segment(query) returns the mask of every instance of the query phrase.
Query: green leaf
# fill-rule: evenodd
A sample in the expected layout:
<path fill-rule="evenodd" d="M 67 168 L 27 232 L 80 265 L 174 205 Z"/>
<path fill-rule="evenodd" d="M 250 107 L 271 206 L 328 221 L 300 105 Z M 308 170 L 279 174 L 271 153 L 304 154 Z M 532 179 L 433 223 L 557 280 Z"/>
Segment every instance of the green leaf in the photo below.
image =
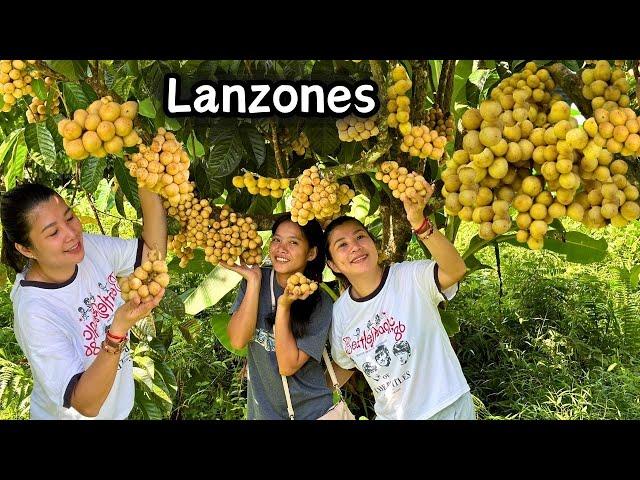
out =
<path fill-rule="evenodd" d="M 122 217 L 126 219 L 126 213 L 124 207 L 124 195 L 121 188 L 118 188 L 116 191 L 114 201 L 115 201 L 115 205 L 118 212 Z"/>
<path fill-rule="evenodd" d="M 70 60 L 50 60 L 45 62 L 51 69 L 65 76 L 68 80 L 73 81 L 78 81 L 78 75 L 76 71 L 76 67 L 74 66 L 74 62 Z"/>
<path fill-rule="evenodd" d="M 614 364 L 609 365 L 607 369 L 607 372 L 610 372 L 615 369 L 618 365 L 617 363 L 612 363 Z"/>
<path fill-rule="evenodd" d="M 67 113 L 71 119 L 73 112 L 78 109 L 85 109 L 89 106 L 89 102 L 83 90 L 79 84 L 67 82 L 62 83 L 63 90 L 63 94 L 65 102 L 70 111 Z"/>
<path fill-rule="evenodd" d="M 152 98 L 147 98 L 139 103 L 139 114 L 145 117 L 152 119 L 156 117 L 156 110 Z"/>
<path fill-rule="evenodd" d="M 126 100 L 129 96 L 132 86 L 137 77 L 128 75 L 127 76 L 118 78 L 114 82 L 112 88 L 114 92 L 122 98 Z"/>
<path fill-rule="evenodd" d="M 135 403 L 140 409 L 146 419 L 155 420 L 159 420 L 163 418 L 162 411 L 156 403 L 151 397 L 152 393 L 144 390 L 148 388 L 142 383 L 138 383 L 139 388 L 136 388 L 135 395 Z"/>
<path fill-rule="evenodd" d="M 215 336 L 228 351 L 236 355 L 243 357 L 247 355 L 247 346 L 239 350 L 232 348 L 229 337 L 227 333 L 227 326 L 231 315 L 225 313 L 213 314 L 211 320 Z"/>
<path fill-rule="evenodd" d="M 203 281 L 184 301 L 186 314 L 194 315 L 215 304 L 229 292 L 238 285 L 242 278 L 239 274 L 220 266 L 216 266 L 207 276 Z"/>
<path fill-rule="evenodd" d="M 117 157 L 114 160 L 114 172 L 119 185 L 127 199 L 138 212 L 141 216 L 141 210 L 137 182 L 129 173 L 128 169 L 124 166 L 124 162 L 121 158 Z"/>
<path fill-rule="evenodd" d="M 120 232 L 119 230 L 121 223 L 121 222 L 119 219 L 113 226 L 111 230 L 111 236 L 114 237 L 118 237 L 120 236 Z"/>
<path fill-rule="evenodd" d="M 33 79 L 31 84 L 33 91 L 37 96 L 40 100 L 47 100 L 48 90 L 43 79 Z"/>
<path fill-rule="evenodd" d="M 193 343 L 198 336 L 200 332 L 202 327 L 200 321 L 194 318 L 191 318 L 179 324 L 178 327 L 181 333 L 185 340 L 189 343 Z"/>
<path fill-rule="evenodd" d="M 157 308 L 161 312 L 167 315 L 167 316 L 179 319 L 183 318 L 185 314 L 185 305 L 178 295 L 171 289 L 167 288 L 164 295 L 159 304 Z"/>
<path fill-rule="evenodd" d="M 465 259 L 465 263 L 467 267 L 468 271 L 467 274 L 469 274 L 477 270 L 484 269 L 491 269 L 492 267 L 481 263 L 474 255 L 472 255 Z"/>
<path fill-rule="evenodd" d="M 207 176 L 215 178 L 227 176 L 237 168 L 241 160 L 243 150 L 241 137 L 237 128 L 234 132 L 230 132 L 217 138 L 213 147 L 210 152 L 208 160 L 205 166 Z"/>
<path fill-rule="evenodd" d="M 243 144 L 249 156 L 253 157 L 258 167 L 262 165 L 266 157 L 266 149 L 265 140 L 254 126 L 248 123 L 242 123 L 239 128 Z"/>
<path fill-rule="evenodd" d="M 89 105 L 95 101 L 98 100 L 99 97 L 89 84 L 85 82 L 81 82 L 83 83 L 80 83 L 82 89 L 86 97 L 87 101 Z"/>
<path fill-rule="evenodd" d="M 203 156 L 205 152 L 203 145 L 199 142 L 195 134 L 195 132 L 191 132 L 190 136 L 188 137 L 187 144 L 187 150 L 191 158 L 198 158 Z"/>
<path fill-rule="evenodd" d="M 310 147 L 319 154 L 324 155 L 328 155 L 334 153 L 340 145 L 337 129 L 334 121 L 329 120 L 322 121 L 310 121 L 304 124 L 304 131 L 309 141 Z"/>
<path fill-rule="evenodd" d="M 176 118 L 167 117 L 165 116 L 164 122 L 164 126 L 166 130 L 173 131 L 177 131 L 181 129 L 182 125 L 178 119 Z"/>
<path fill-rule="evenodd" d="M 558 253 L 565 256 L 565 260 L 571 262 L 585 264 L 597 262 L 603 260 L 606 256 L 608 245 L 605 239 L 595 239 L 587 235 L 580 232 L 569 231 L 563 234 L 550 232 L 544 241 L 544 249 Z M 521 244 L 513 239 L 511 239 L 507 242 L 524 248 L 528 248 L 527 243 Z"/>
<path fill-rule="evenodd" d="M 213 267 L 212 264 L 205 261 L 205 255 L 202 249 L 193 250 L 194 258 L 189 261 L 187 267 L 183 268 L 179 266 L 180 260 L 178 257 L 174 257 L 170 263 L 169 261 L 168 267 L 170 274 L 177 273 L 175 274 L 187 273 L 187 272 L 199 274 L 206 274 L 210 272 Z"/>
<path fill-rule="evenodd" d="M 268 215 L 272 213 L 274 209 L 273 200 L 271 196 L 267 197 L 258 195 L 254 197 L 254 198 L 247 212 L 250 215 Z"/>
<path fill-rule="evenodd" d="M 460 331 L 460 326 L 458 321 L 452 313 L 446 310 L 442 311 L 441 309 L 440 314 L 443 325 L 449 337 L 453 336 Z"/>
<path fill-rule="evenodd" d="M 634 289 L 638 288 L 639 283 L 640 271 L 640 265 L 635 265 L 630 271 L 630 281 L 631 285 Z"/>
<path fill-rule="evenodd" d="M 377 189 L 373 196 L 370 200 L 369 209 L 367 216 L 370 216 L 375 214 L 380 206 L 381 202 L 380 190 L 379 192 Z"/>
<path fill-rule="evenodd" d="M 99 181 L 98 186 L 96 190 L 93 194 L 95 200 L 95 204 L 97 209 L 103 211 L 107 211 L 111 208 L 107 206 L 111 197 L 112 199 L 112 192 L 110 182 L 105 178 L 101 178 Z"/>
<path fill-rule="evenodd" d="M 81 185 L 88 193 L 95 194 L 99 184 L 103 178 L 106 165 L 106 160 L 103 158 L 89 157 L 82 162 L 80 175 Z"/>
<path fill-rule="evenodd" d="M 170 235 L 175 235 L 179 234 L 181 230 L 181 226 L 179 220 L 173 217 L 168 217 L 167 220 L 167 233 Z"/>
<path fill-rule="evenodd" d="M 27 147 L 24 139 L 24 135 L 19 135 L 14 145 L 5 169 L 5 181 L 6 191 L 14 188 L 18 179 L 24 179 L 24 167 L 27 155 Z"/>
<path fill-rule="evenodd" d="M 355 142 L 341 142 L 341 147 L 340 151 L 338 155 L 338 160 L 340 164 L 353 163 L 360 158 L 360 154 L 363 150 L 362 143 L 353 141 Z"/>
<path fill-rule="evenodd" d="M 152 388 L 153 384 L 153 380 L 148 371 L 145 369 L 135 366 L 134 365 L 133 370 L 134 380 L 141 383 L 145 385 L 149 388 Z"/>
<path fill-rule="evenodd" d="M 23 128 L 12 131 L 5 139 L 1 145 L 0 143 L 0 165 L 5 165 L 5 159 L 11 158 L 7 155 L 13 151 L 14 146 L 20 134 L 24 132 Z M 2 170 L 6 170 L 4 167 Z"/>
<path fill-rule="evenodd" d="M 62 140 L 62 136 L 58 133 L 57 126 L 58 121 L 57 117 L 62 118 L 61 114 L 55 118 L 49 115 L 46 119 L 45 124 L 47 128 L 51 134 L 54 141 L 55 148 L 57 152 L 61 152 L 64 148 Z"/>
<path fill-rule="evenodd" d="M 29 124 L 25 127 L 24 134 L 27 147 L 31 150 L 40 153 L 50 162 L 55 162 L 56 158 L 56 150 L 53 138 L 45 123 L 39 122 L 40 123 Z"/>
<path fill-rule="evenodd" d="M 161 361 L 156 361 L 156 373 L 159 373 L 163 380 L 166 391 L 172 398 L 177 391 L 177 383 L 176 378 L 172 370 L 167 365 L 167 364 Z"/>

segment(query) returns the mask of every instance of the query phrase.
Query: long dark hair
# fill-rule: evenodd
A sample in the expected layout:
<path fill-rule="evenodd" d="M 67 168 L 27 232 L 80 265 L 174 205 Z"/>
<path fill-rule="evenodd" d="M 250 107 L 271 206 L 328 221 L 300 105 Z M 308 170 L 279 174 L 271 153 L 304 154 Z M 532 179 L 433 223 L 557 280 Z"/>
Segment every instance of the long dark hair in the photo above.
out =
<path fill-rule="evenodd" d="M 31 248 L 29 234 L 31 227 L 29 216 L 33 209 L 43 202 L 48 201 L 51 197 L 59 195 L 52 188 L 36 183 L 26 183 L 18 186 L 2 195 L 0 202 L 0 220 L 2 224 L 2 245 L 1 262 L 5 265 L 10 267 L 18 273 L 24 269 L 26 259 L 15 247 L 15 243 Z"/>
<path fill-rule="evenodd" d="M 354 223 L 360 226 L 364 230 L 378 248 L 378 242 L 371 234 L 362 222 L 356 218 L 344 215 L 331 221 L 324 231 L 324 250 L 325 250 L 327 259 L 333 261 L 330 250 L 329 237 L 334 229 L 346 223 Z M 343 274 L 336 272 L 331 269 L 338 280 L 340 287 L 340 292 L 346 289 L 351 285 L 347 278 Z"/>
<path fill-rule="evenodd" d="M 293 223 L 300 228 L 303 236 L 309 245 L 309 249 L 316 247 L 317 253 L 315 258 L 307 263 L 303 273 L 308 278 L 318 282 L 322 282 L 322 273 L 326 264 L 322 229 L 319 223 L 315 219 L 302 226 L 294 222 Z M 309 323 L 311 315 L 318 304 L 320 300 L 320 290 L 318 289 L 304 301 L 295 301 L 291 306 L 291 327 L 294 338 L 302 338 L 306 333 L 307 327 Z M 285 213 L 276 219 L 271 230 L 273 236 L 281 224 L 286 221 L 291 221 L 291 213 Z M 275 313 L 267 315 L 266 322 L 271 328 L 275 322 Z"/>

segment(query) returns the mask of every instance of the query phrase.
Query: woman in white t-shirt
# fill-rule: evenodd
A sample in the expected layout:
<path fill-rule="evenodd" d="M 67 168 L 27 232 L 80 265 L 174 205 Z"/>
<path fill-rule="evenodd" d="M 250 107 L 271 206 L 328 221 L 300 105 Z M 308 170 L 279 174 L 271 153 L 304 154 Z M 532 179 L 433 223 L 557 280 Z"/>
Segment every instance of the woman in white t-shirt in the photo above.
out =
<path fill-rule="evenodd" d="M 126 303 L 122 300 L 116 277 L 126 276 L 147 259 L 149 250 L 156 247 L 165 256 L 167 241 L 166 217 L 161 197 L 141 187 L 139 194 L 144 220 L 142 239 L 127 240 L 83 233 L 82 225 L 71 209 L 54 190 L 40 184 L 23 184 L 4 194 L 0 202 L 0 213 L 2 225 L 2 263 L 18 272 L 11 293 L 16 338 L 30 365 L 34 381 L 30 413 L 32 419 L 126 419 L 132 409 L 134 400 L 133 368 L 128 343 L 128 330 L 155 307 L 164 293 L 164 288 L 153 301 L 141 303 L 139 298 Z"/>
<path fill-rule="evenodd" d="M 422 213 L 433 190 L 431 186 L 421 203 L 404 202 L 407 218 L 417 236 L 431 252 L 433 260 L 407 261 L 384 267 L 379 264 L 378 253 L 373 238 L 361 222 L 354 218 L 343 216 L 332 221 L 325 231 L 325 249 L 327 253 L 327 263 L 346 288 L 334 305 L 330 337 L 333 361 L 344 370 L 356 368 L 363 372 L 374 394 L 376 419 L 475 419 L 475 413 L 468 385 L 443 325 L 437 308 L 439 303 L 454 296 L 457 290 L 457 283 L 466 273 L 465 264 L 453 245 L 432 224 Z M 340 372 L 341 381 L 346 381 L 352 372 Z"/>

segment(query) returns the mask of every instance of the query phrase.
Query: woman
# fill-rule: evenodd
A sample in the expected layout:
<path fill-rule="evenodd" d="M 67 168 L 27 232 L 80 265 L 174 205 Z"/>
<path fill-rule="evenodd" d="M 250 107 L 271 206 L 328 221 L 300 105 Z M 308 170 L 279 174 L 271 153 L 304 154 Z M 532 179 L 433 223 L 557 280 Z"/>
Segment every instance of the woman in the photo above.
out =
<path fill-rule="evenodd" d="M 232 309 L 232 315 L 227 328 L 232 347 L 240 349 L 248 344 L 248 380 L 247 419 L 289 419 L 281 375 L 286 376 L 296 419 L 316 420 L 332 407 L 332 393 L 326 383 L 321 361 L 330 328 L 332 300 L 322 289 L 296 296 L 289 295 L 284 289 L 290 276 L 299 271 L 310 279 L 321 283 L 325 262 L 322 229 L 315 219 L 303 227 L 293 222 L 289 213 L 278 218 L 273 226 L 269 254 L 272 268 L 251 267 L 244 265 L 227 267 L 245 277 Z"/>
<path fill-rule="evenodd" d="M 332 326 L 330 336 L 333 360 L 343 369 L 357 369 L 363 372 L 374 394 L 376 419 L 474 419 L 475 415 L 468 385 L 441 321 L 437 307 L 439 303 L 454 296 L 457 290 L 457 283 L 465 274 L 466 266 L 455 248 L 422 214 L 432 191 L 429 187 L 427 196 L 419 203 L 403 202 L 407 217 L 415 233 L 430 251 L 434 260 L 406 261 L 382 268 L 378 263 L 378 253 L 373 239 L 362 223 L 351 217 L 339 217 L 329 224 L 325 232 L 325 247 L 328 265 L 347 287 L 334 305 Z M 341 375 L 343 382 L 349 378 Z"/>
<path fill-rule="evenodd" d="M 123 303 L 116 277 L 128 275 L 148 257 L 150 246 L 166 253 L 167 236 L 165 211 L 159 196 L 143 188 L 139 192 L 144 222 L 142 239 L 127 240 L 83 233 L 82 225 L 71 209 L 54 190 L 40 184 L 23 184 L 4 194 L 1 199 L 0 212 L 3 230 L 2 262 L 18 272 L 10 296 L 13 304 L 15 336 L 31 367 L 34 380 L 30 414 L 32 419 L 126 419 L 134 404 L 134 386 L 132 360 L 128 346 L 128 331 L 137 321 L 150 313 L 164 293 L 163 289 L 153 301 L 141 304 L 139 299 Z"/>

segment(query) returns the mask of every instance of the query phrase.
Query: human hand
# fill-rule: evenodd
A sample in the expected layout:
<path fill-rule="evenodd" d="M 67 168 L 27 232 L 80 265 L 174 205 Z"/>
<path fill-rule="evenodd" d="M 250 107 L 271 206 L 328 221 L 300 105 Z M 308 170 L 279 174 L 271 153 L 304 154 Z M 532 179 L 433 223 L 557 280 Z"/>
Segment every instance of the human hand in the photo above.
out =
<path fill-rule="evenodd" d="M 149 315 L 154 308 L 159 304 L 165 293 L 165 288 L 161 288 L 158 294 L 150 301 L 144 302 L 138 297 L 128 301 L 117 309 L 114 315 L 114 320 L 109 330 L 115 335 L 120 336 L 125 336 L 130 328 L 139 320 Z"/>
<path fill-rule="evenodd" d="M 225 262 L 221 262 L 218 264 L 225 268 L 235 272 L 241 275 L 245 279 L 249 282 L 260 284 L 262 275 L 260 267 L 257 265 L 248 265 L 241 261 L 239 265 L 235 263 L 232 267 Z"/>
<path fill-rule="evenodd" d="M 409 198 L 406 197 L 402 200 L 405 211 L 407 215 L 407 219 L 411 225 L 413 229 L 419 228 L 424 219 L 424 210 L 434 191 L 433 185 L 425 181 L 423 185 L 426 193 L 424 196 L 418 193 L 418 194 Z"/>

